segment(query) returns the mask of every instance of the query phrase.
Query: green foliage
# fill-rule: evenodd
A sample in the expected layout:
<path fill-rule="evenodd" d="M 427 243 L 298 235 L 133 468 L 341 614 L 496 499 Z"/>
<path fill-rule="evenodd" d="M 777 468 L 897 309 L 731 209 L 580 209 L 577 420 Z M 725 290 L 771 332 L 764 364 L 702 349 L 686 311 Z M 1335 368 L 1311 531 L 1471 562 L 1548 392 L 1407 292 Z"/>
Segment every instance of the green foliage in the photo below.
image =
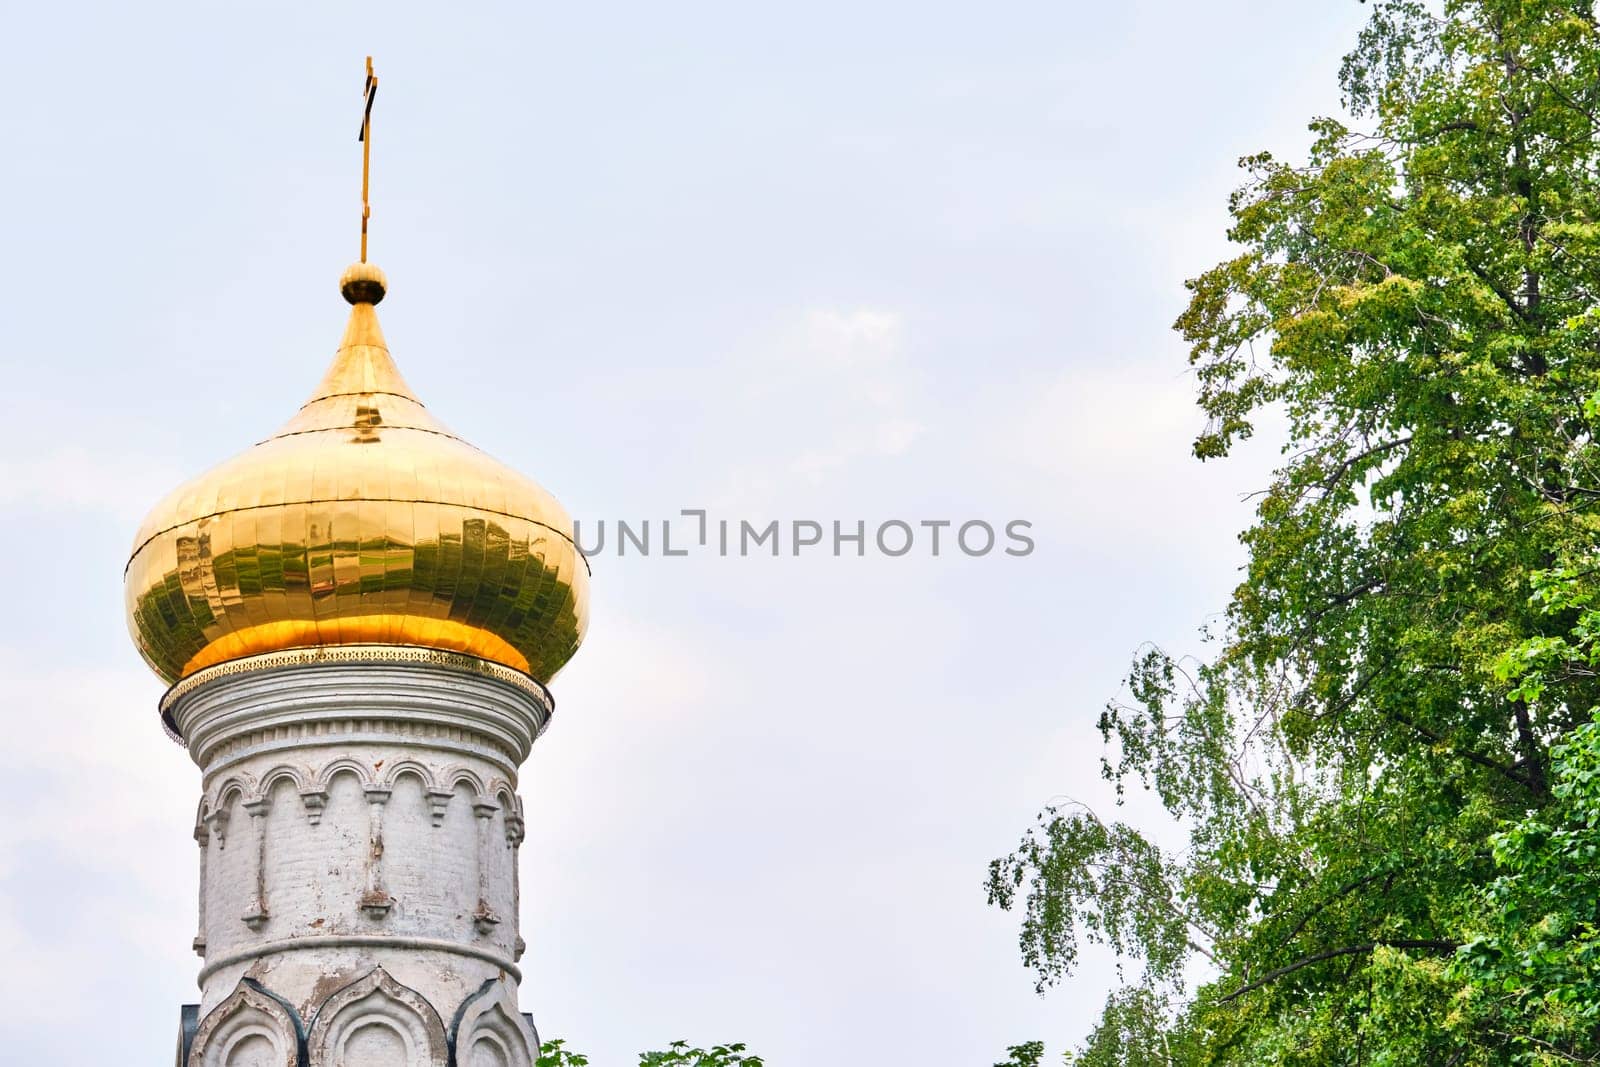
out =
<path fill-rule="evenodd" d="M 640 1067 L 762 1067 L 763 1061 L 759 1056 L 746 1054 L 746 1046 L 741 1043 L 714 1046 L 711 1050 L 692 1048 L 682 1041 L 673 1041 L 667 1051 L 642 1053 L 640 1059 Z"/>
<path fill-rule="evenodd" d="M 639 1067 L 764 1067 L 761 1057 L 749 1053 L 742 1042 L 715 1046 L 710 1049 L 692 1047 L 683 1041 L 673 1041 L 666 1050 L 640 1053 Z M 542 1043 L 541 1054 L 534 1067 L 588 1067 L 588 1056 L 567 1049 L 564 1039 L 548 1039 Z M 1043 1042 L 1031 1041 L 1007 1048 L 1007 1058 L 994 1067 L 1040 1067 L 1044 1053 Z"/>
<path fill-rule="evenodd" d="M 1044 1044 L 1039 1041 L 1030 1041 L 1007 1048 L 1007 1059 L 994 1065 L 994 1067 L 1040 1067 L 1044 1051 Z"/>
<path fill-rule="evenodd" d="M 762 1067 L 764 1061 L 759 1056 L 748 1053 L 745 1045 L 741 1043 L 717 1045 L 709 1049 L 692 1047 L 682 1040 L 672 1042 L 666 1050 L 640 1053 L 638 1067 Z M 535 1067 L 588 1067 L 588 1056 L 566 1049 L 564 1039 L 549 1039 L 542 1043 L 541 1053 Z"/>
<path fill-rule="evenodd" d="M 1024 962 L 1037 972 L 1039 990 L 1068 973 L 1078 958 L 1078 930 L 1092 942 L 1109 944 L 1120 953 L 1140 952 L 1155 978 L 1174 978 L 1192 949 L 1182 910 L 1174 904 L 1170 888 L 1178 870 L 1127 824 L 1105 824 L 1090 810 L 1051 807 L 1041 814 L 1039 826 L 1028 833 L 1017 853 L 990 863 L 989 902 L 1010 910 L 1025 880 L 1033 879 L 1024 907 L 1022 942 Z"/>
<path fill-rule="evenodd" d="M 1318 118 L 1308 159 L 1291 165 L 1264 152 L 1241 161 L 1248 180 L 1229 202 L 1237 254 L 1194 279 L 1178 328 L 1189 343 L 1205 427 L 1193 446 L 1201 460 L 1224 459 L 1265 415 L 1286 424 L 1284 457 L 1242 537 L 1249 561 L 1209 655 L 1195 662 L 1147 649 L 1101 720 L 1111 781 L 1150 788 L 1190 834 L 1186 850 L 1166 852 L 1136 827 L 1074 809 L 1052 809 L 988 875 L 989 901 L 1022 911 L 1021 954 L 1044 986 L 1070 973 L 1085 938 L 1142 961 L 1138 984 L 1114 997 L 1076 1064 L 1492 1064 L 1600 1057 L 1600 1020 L 1588 1015 L 1600 978 L 1588 953 L 1594 906 L 1580 872 L 1590 841 L 1578 791 L 1592 710 L 1600 703 L 1596 567 L 1600 366 L 1600 32 L 1591 3 L 1554 0 L 1380 0 L 1340 73 L 1345 105 L 1364 128 Z M 1183 1000 L 1181 976 L 1198 956 L 1212 976 Z"/>
<path fill-rule="evenodd" d="M 1561 1054 L 1580 1049 L 1592 1054 L 1600 1029 L 1600 839 L 1600 721 L 1592 718 L 1551 749 L 1552 803 L 1530 813 L 1490 839 L 1499 874 L 1486 891 L 1488 906 L 1480 931 L 1459 952 L 1453 972 L 1482 994 L 1482 1011 L 1530 1063 L 1562 1062 Z M 1564 567 L 1538 576 L 1534 601 L 1551 614 L 1579 613 L 1569 633 L 1557 638 L 1530 639 L 1507 654 L 1499 665 L 1521 691 L 1542 693 L 1562 685 L 1568 676 L 1592 674 L 1600 658 L 1600 616 L 1587 571 Z"/>
<path fill-rule="evenodd" d="M 589 1059 L 583 1054 L 571 1051 L 566 1048 L 564 1039 L 555 1038 L 541 1041 L 540 1055 L 534 1067 L 588 1067 Z"/>
<path fill-rule="evenodd" d="M 1066 1054 L 1066 1067 L 1170 1067 L 1187 1061 L 1192 1051 L 1180 1029 L 1173 1025 L 1171 998 L 1149 986 L 1133 986 L 1113 992 L 1108 998 L 1100 1021 L 1079 1052 Z"/>

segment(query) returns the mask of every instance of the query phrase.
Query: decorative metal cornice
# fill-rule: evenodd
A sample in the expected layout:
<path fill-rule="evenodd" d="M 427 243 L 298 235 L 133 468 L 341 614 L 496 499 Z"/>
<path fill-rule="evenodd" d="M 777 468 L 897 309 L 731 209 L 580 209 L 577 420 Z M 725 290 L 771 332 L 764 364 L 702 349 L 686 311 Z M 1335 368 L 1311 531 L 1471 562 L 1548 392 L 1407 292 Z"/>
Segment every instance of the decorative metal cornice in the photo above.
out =
<path fill-rule="evenodd" d="M 161 719 L 169 736 L 180 745 L 186 744 L 170 715 L 173 709 L 183 697 L 220 678 L 298 667 L 365 664 L 381 665 L 412 664 L 455 670 L 507 684 L 530 695 L 547 710 L 537 732 L 542 735 L 554 713 L 554 699 L 547 687 L 531 676 L 503 665 L 462 653 L 416 646 L 380 645 L 333 645 L 270 652 L 228 661 L 203 669 L 176 682 L 164 694 L 159 704 Z"/>

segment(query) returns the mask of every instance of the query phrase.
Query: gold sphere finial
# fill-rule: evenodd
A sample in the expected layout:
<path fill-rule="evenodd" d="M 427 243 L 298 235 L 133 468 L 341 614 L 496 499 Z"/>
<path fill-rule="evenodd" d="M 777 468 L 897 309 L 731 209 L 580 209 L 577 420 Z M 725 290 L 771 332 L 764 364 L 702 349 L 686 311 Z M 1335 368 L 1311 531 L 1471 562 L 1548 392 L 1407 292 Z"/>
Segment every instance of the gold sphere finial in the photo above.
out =
<path fill-rule="evenodd" d="M 345 299 L 353 305 L 365 303 L 375 305 L 384 298 L 387 288 L 387 280 L 383 271 L 371 263 L 362 262 L 353 264 L 346 269 L 340 280 L 340 290 Z"/>

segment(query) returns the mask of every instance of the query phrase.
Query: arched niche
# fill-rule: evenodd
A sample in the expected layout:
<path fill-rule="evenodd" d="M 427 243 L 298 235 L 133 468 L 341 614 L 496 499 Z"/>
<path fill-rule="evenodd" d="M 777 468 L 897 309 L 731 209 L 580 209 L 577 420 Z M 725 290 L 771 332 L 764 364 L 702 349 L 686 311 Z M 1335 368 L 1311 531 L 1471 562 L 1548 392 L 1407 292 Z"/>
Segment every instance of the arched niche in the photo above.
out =
<path fill-rule="evenodd" d="M 446 1034 L 437 1013 L 420 994 L 398 983 L 380 967 L 330 996 L 317 1010 L 308 1041 L 312 1064 L 345 1067 L 446 1067 L 448 1054 Z"/>
<path fill-rule="evenodd" d="M 294 1010 L 256 984 L 247 980 L 242 982 L 228 998 L 214 1008 L 198 1025 L 189 1052 L 188 1067 L 300 1067 L 299 1049 L 301 1028 Z"/>
<path fill-rule="evenodd" d="M 517 1009 L 513 991 L 502 978 L 487 981 L 461 1005 L 452 1021 L 451 1044 L 454 1055 L 452 1067 L 532 1067 L 539 1055 L 538 1037 L 526 1019 Z"/>

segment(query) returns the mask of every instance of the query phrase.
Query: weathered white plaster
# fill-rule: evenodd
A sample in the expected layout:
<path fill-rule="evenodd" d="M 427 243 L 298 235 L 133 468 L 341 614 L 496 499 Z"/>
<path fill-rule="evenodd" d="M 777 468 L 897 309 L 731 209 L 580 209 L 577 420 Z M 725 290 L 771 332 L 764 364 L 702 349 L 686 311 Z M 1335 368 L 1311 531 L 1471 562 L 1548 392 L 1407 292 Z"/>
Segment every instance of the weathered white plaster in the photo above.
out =
<path fill-rule="evenodd" d="M 448 1056 L 447 1038 L 440 1017 L 429 1002 L 379 968 L 327 998 L 319 1008 L 307 1040 L 312 1064 L 320 1067 L 446 1067 Z"/>
<path fill-rule="evenodd" d="M 234 993 L 203 1019 L 197 1031 L 190 1053 L 190 1067 L 297 1067 L 298 1031 L 286 1008 L 262 991 L 241 983 Z"/>
<path fill-rule="evenodd" d="M 219 676 L 184 692 L 165 709 L 202 771 L 202 798 L 195 834 L 200 853 L 201 1032 L 255 982 L 286 1001 L 313 1030 L 310 1064 L 444 1064 L 442 1025 L 489 982 L 495 985 L 473 1019 L 498 1006 L 459 1063 L 529 1067 L 538 1046 L 516 1008 L 519 937 L 517 855 L 526 829 L 515 776 L 551 710 L 535 693 L 488 677 L 428 664 L 301 664 Z M 275 1064 L 280 1047 L 261 1035 L 240 1039 L 217 1067 Z M 365 1006 L 337 1026 L 329 1010 L 335 996 Z M 414 1001 L 431 1011 L 408 1016 L 398 1005 Z M 369 980 L 372 986 L 358 996 L 348 991 Z"/>
<path fill-rule="evenodd" d="M 488 983 L 464 1003 L 457 1013 L 450 1036 L 454 1043 L 458 1067 L 510 1067 L 529 1063 L 538 1057 L 538 1036 L 517 1009 L 514 987 L 502 981 Z"/>

